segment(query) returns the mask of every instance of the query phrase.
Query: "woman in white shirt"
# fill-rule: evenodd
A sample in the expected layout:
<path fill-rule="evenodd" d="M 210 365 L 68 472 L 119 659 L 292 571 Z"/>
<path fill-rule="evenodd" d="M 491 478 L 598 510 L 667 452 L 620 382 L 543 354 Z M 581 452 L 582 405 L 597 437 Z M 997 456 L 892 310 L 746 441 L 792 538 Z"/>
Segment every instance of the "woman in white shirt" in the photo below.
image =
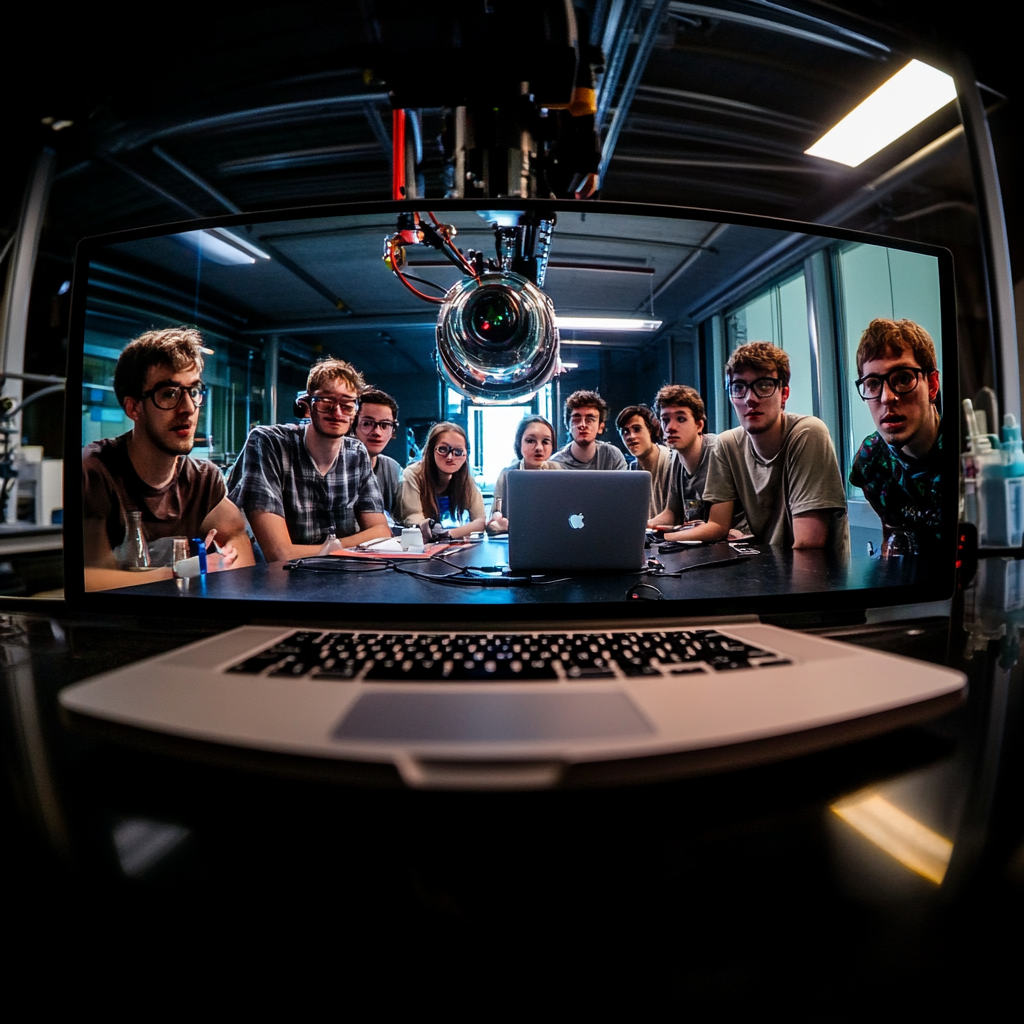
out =
<path fill-rule="evenodd" d="M 507 495 L 507 473 L 517 470 L 563 470 L 561 463 L 548 461 L 555 448 L 555 431 L 550 422 L 539 414 L 523 418 L 517 429 L 514 445 L 517 461 L 502 470 L 495 484 L 491 515 L 487 527 L 490 532 L 497 533 L 507 532 L 508 524 L 506 503 Z"/>

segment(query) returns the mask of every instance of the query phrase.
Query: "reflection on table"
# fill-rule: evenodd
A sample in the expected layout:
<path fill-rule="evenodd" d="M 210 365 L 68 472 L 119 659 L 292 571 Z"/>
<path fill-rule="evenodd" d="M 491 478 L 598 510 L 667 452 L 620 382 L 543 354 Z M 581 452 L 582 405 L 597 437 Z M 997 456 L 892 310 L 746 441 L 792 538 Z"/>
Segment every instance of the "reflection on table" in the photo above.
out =
<path fill-rule="evenodd" d="M 655 588 L 666 601 L 760 598 L 775 595 L 814 594 L 927 584 L 935 573 L 931 564 L 923 559 L 852 557 L 846 563 L 824 550 L 791 550 L 756 545 L 758 553 L 738 560 L 737 552 L 726 542 L 661 554 L 654 545 L 646 554 L 661 560 L 666 574 L 686 569 L 679 577 L 641 570 L 631 573 L 552 574 L 528 584 L 497 585 L 493 582 L 432 582 L 457 575 L 460 567 L 492 567 L 508 564 L 507 542 L 499 538 L 488 538 L 444 551 L 441 559 L 401 560 L 394 569 L 383 559 L 360 559 L 338 556 L 336 566 L 318 572 L 288 567 L 282 562 L 225 571 L 189 580 L 158 581 L 110 592 L 125 595 L 265 601 L 425 605 L 463 603 L 505 605 L 622 602 L 639 582 Z"/>

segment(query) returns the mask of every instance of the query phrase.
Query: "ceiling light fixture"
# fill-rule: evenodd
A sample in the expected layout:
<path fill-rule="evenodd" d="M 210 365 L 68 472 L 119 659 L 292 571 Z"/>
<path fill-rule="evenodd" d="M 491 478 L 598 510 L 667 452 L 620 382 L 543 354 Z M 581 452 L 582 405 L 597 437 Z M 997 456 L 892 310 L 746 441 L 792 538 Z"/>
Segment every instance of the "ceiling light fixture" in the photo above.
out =
<path fill-rule="evenodd" d="M 955 85 L 951 76 L 915 59 L 908 64 L 882 85 L 805 152 L 809 155 L 856 167 L 957 97 Z"/>
<path fill-rule="evenodd" d="M 201 253 L 204 258 L 220 265 L 240 265 L 256 263 L 257 258 L 269 260 L 270 256 L 250 243 L 236 235 L 223 229 L 197 230 L 180 233 L 174 237 Z"/>
<path fill-rule="evenodd" d="M 628 331 L 657 331 L 662 325 L 663 321 L 650 319 L 613 318 L 593 317 L 569 317 L 556 315 L 555 320 L 556 326 L 561 330 Z"/>
<path fill-rule="evenodd" d="M 599 340 L 584 340 L 574 339 L 568 340 L 564 339 L 560 342 L 562 346 L 599 346 L 603 345 L 603 342 Z"/>

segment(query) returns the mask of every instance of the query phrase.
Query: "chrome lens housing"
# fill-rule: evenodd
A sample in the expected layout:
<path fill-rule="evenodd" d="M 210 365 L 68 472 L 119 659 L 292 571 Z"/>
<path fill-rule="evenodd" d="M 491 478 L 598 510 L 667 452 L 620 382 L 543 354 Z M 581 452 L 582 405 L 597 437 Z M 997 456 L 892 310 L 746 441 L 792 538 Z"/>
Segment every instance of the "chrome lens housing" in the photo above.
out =
<path fill-rule="evenodd" d="M 440 311 L 437 326 L 437 364 L 440 373 L 454 388 L 471 398 L 489 402 L 515 401 L 530 396 L 551 380 L 559 368 L 559 341 L 551 299 L 527 278 L 511 272 L 484 273 L 479 280 L 466 278 L 450 290 Z"/>

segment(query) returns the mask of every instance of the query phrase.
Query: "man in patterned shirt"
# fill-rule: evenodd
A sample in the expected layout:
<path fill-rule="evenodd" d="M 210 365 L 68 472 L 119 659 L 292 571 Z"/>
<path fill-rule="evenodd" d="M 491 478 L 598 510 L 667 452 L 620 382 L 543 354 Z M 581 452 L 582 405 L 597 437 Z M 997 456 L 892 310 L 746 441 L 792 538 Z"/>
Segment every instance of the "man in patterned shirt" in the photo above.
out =
<path fill-rule="evenodd" d="M 884 538 L 896 529 L 912 532 L 919 550 L 933 550 L 939 544 L 941 521 L 941 422 L 936 403 L 940 388 L 934 343 L 926 330 L 912 321 L 877 318 L 870 323 L 861 338 L 856 355 L 859 377 L 856 383 L 861 398 L 866 402 L 878 431 L 866 438 L 855 457 L 849 478 L 852 485 L 859 487 L 882 522 Z"/>
<path fill-rule="evenodd" d="M 228 481 L 231 499 L 244 511 L 268 562 L 317 554 L 331 528 L 346 548 L 372 539 L 390 536 L 379 490 L 366 448 L 348 432 L 356 415 L 358 396 L 365 384 L 360 373 L 342 359 L 322 359 L 312 367 L 307 380 L 307 391 L 297 402 L 310 417 L 307 425 L 282 424 L 254 427 Z"/>

